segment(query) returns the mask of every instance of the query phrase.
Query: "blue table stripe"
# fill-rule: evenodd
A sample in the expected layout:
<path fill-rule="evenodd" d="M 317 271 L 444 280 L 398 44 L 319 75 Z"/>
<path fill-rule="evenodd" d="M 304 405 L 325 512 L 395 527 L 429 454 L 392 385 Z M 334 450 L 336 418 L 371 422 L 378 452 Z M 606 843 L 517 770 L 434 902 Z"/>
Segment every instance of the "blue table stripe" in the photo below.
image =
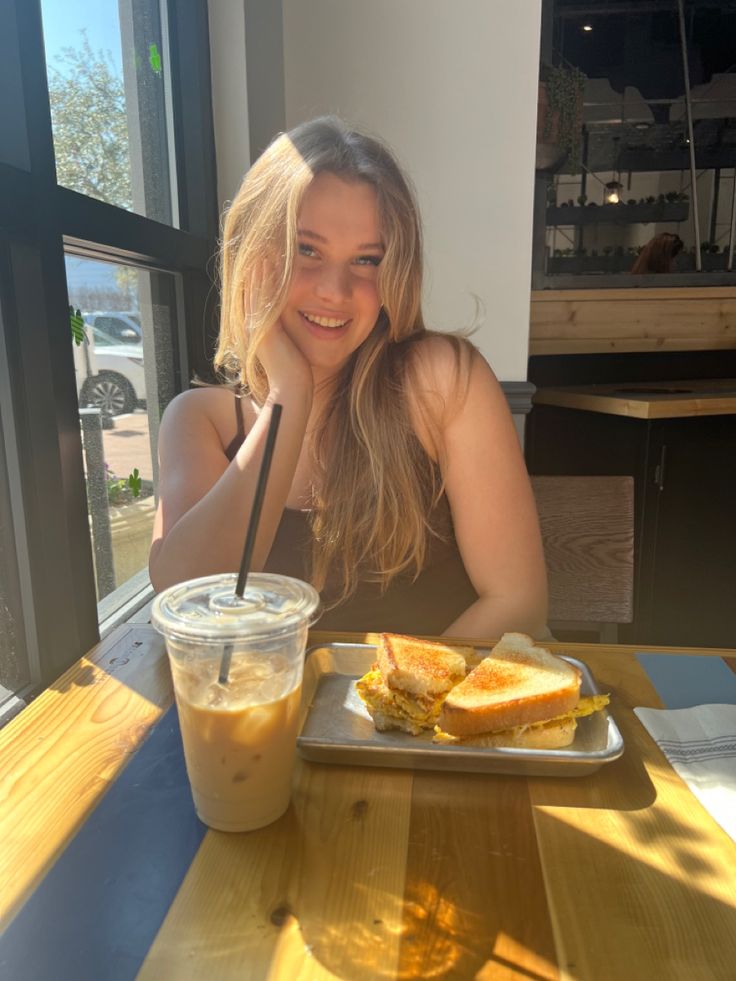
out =
<path fill-rule="evenodd" d="M 719 657 L 709 656 L 638 653 L 636 657 L 652 682 L 667 709 L 677 709 L 706 704 L 736 704 L 736 675 Z"/>
<path fill-rule="evenodd" d="M 0 977 L 19 981 L 128 981 L 136 976 L 206 832 L 206 827 L 196 817 L 187 780 L 177 714 L 173 706 L 164 716 L 6 930 L 0 942 Z"/>

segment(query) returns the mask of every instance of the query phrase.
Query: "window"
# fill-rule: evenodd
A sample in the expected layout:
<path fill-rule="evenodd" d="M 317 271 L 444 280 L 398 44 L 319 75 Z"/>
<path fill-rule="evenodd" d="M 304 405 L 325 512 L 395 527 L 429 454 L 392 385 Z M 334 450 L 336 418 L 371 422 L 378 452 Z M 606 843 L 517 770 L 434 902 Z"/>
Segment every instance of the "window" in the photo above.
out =
<path fill-rule="evenodd" d="M 13 0 L 0 6 L 0 52 L 3 58 L 3 135 L 0 164 L 0 721 L 11 703 L 50 683 L 97 640 L 99 633 L 150 593 L 145 565 L 157 479 L 156 449 L 159 420 L 166 405 L 194 373 L 206 375 L 212 329 L 210 262 L 216 250 L 217 218 L 210 98 L 206 0 L 181 5 L 149 0 L 102 0 L 98 3 Z M 141 525 L 137 552 L 122 545 L 117 526 L 134 514 Z M 100 84 L 101 108 L 88 101 L 90 72 Z"/>
<path fill-rule="evenodd" d="M 17 556 L 4 434 L 5 428 L 0 413 L 0 723 L 3 718 L 3 708 L 16 692 L 22 692 L 30 683 L 30 670 L 18 570 Z M 0 377 L 0 385 L 7 381 Z"/>
<path fill-rule="evenodd" d="M 91 531 L 98 604 L 146 570 L 155 510 L 155 440 L 160 409 L 173 395 L 176 336 L 171 327 L 176 322 L 175 279 L 170 274 L 153 272 L 117 262 L 104 262 L 67 254 L 65 263 L 68 295 L 73 312 L 70 333 L 82 433 L 88 513 Z M 98 305 L 111 312 L 83 312 Z"/>
<path fill-rule="evenodd" d="M 536 187 L 537 240 L 535 273 L 543 272 L 541 285 L 553 288 L 612 286 L 731 285 L 736 278 L 733 265 L 734 229 L 732 202 L 735 188 L 736 92 L 732 38 L 736 29 L 736 9 L 717 0 L 705 0 L 688 6 L 681 37 L 677 4 L 602 4 L 555 0 L 553 17 L 545 34 L 541 69 L 537 169 L 541 177 Z M 687 78 L 683 66 L 683 42 L 687 53 Z"/>
<path fill-rule="evenodd" d="M 159 0 L 128 0 L 119 4 L 117 0 L 97 0 L 92 11 L 87 0 L 42 0 L 44 39 L 57 180 L 61 185 L 167 224 L 178 224 L 175 205 L 175 170 L 172 165 L 170 58 Z"/>

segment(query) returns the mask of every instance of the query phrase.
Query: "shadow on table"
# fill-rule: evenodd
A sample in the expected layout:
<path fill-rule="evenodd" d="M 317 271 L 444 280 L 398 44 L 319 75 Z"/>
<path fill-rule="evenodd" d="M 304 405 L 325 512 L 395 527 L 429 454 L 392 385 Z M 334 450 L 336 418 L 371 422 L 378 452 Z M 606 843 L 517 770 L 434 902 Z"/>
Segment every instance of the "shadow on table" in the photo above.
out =
<path fill-rule="evenodd" d="M 113 679 L 159 707 L 167 706 L 172 700 L 172 686 L 163 638 L 148 624 L 123 624 L 103 639 L 89 655 L 77 662 L 48 687 L 52 690 L 63 693 L 74 689 L 99 685 Z"/>
<path fill-rule="evenodd" d="M 283 867 L 292 867 L 284 901 L 265 912 L 263 930 L 277 929 L 271 967 L 307 971 L 314 961 L 340 979 L 488 979 L 506 975 L 534 980 L 558 978 L 557 950 L 551 924 L 552 908 L 567 960 L 559 966 L 575 977 L 729 977 L 722 938 L 734 935 L 735 909 L 716 896 L 723 871 L 700 849 L 697 834 L 674 813 L 621 812 L 614 823 L 601 819 L 600 834 L 583 831 L 556 813 L 532 811 L 525 781 L 509 777 L 469 777 L 477 785 L 469 795 L 465 775 L 415 774 L 403 890 L 387 889 L 379 860 L 397 830 L 369 797 L 320 818 L 321 834 L 307 834 L 296 813 L 291 813 L 293 836 L 301 845 L 283 858 Z M 348 837 L 363 847 L 346 866 L 343 860 Z M 667 917 L 678 926 L 669 931 L 655 930 Z M 616 930 L 605 931 L 608 917 L 619 924 Z M 563 875 L 554 868 L 561 862 L 569 867 Z"/>

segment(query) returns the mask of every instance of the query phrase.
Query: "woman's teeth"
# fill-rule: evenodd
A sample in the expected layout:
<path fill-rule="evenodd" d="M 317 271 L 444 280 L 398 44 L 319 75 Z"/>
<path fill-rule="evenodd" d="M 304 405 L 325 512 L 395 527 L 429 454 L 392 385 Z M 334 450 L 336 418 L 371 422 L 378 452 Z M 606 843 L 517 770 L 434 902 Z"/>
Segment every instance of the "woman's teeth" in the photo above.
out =
<path fill-rule="evenodd" d="M 303 313 L 301 314 L 309 321 L 316 325 L 327 328 L 339 328 L 345 325 L 349 321 L 345 320 L 341 320 L 310 315 Z"/>

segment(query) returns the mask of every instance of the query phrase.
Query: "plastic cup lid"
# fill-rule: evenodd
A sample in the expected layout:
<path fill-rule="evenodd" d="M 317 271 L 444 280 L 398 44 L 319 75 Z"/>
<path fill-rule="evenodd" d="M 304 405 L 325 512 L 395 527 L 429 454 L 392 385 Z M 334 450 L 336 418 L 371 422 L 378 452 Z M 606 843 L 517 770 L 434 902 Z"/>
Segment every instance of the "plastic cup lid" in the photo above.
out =
<path fill-rule="evenodd" d="M 166 589 L 155 599 L 151 613 L 152 624 L 163 634 L 200 642 L 220 643 L 245 638 L 262 638 L 290 632 L 305 622 L 310 626 L 319 617 L 320 596 L 312 586 L 298 579 L 271 573 L 250 573 L 243 599 L 235 594 L 237 573 L 210 576 L 184 582 Z"/>

